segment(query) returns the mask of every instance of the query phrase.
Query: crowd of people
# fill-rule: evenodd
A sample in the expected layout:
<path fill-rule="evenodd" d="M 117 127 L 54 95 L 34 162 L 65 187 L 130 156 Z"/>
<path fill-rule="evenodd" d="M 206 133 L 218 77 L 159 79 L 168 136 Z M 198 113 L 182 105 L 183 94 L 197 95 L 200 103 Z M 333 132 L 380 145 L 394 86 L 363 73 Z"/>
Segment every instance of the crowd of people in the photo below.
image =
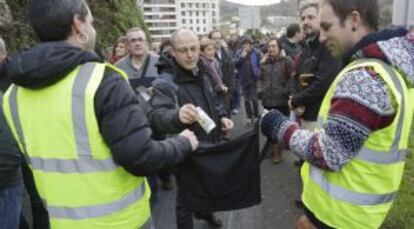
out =
<path fill-rule="evenodd" d="M 135 26 L 117 39 L 109 56 L 104 59 L 94 52 L 96 36 L 91 12 L 85 0 L 38 0 L 29 2 L 28 19 L 40 41 L 33 48 L 8 56 L 5 42 L 0 38 L 0 78 L 2 109 L 0 116 L 0 228 L 27 228 L 31 224 L 36 228 L 154 228 L 150 210 L 157 204 L 159 178 L 163 189 L 173 190 L 172 176 L 177 178 L 176 223 L 178 229 L 193 229 L 193 218 L 205 220 L 211 228 L 221 228 L 223 223 L 214 213 L 214 207 L 198 208 L 206 201 L 189 191 L 200 182 L 189 178 L 198 171 L 189 160 L 203 144 L 217 145 L 234 140 L 230 132 L 236 127 L 232 119 L 244 106 L 246 118 L 241 125 L 256 132 L 256 123 L 267 138 L 263 151 L 275 165 L 283 161 L 283 151 L 297 155 L 303 186 L 302 195 L 296 199 L 305 212 L 296 225 L 301 229 L 328 228 L 379 228 L 395 199 L 402 178 L 414 111 L 413 99 L 414 75 L 414 34 L 401 27 L 393 27 L 378 31 L 379 8 L 377 0 L 338 0 L 304 1 L 299 10 L 300 24 L 290 24 L 282 37 L 267 35 L 263 44 L 250 35 L 231 34 L 226 40 L 219 29 L 199 37 L 189 28 L 179 28 L 153 52 L 145 30 Z M 24 190 L 29 193 L 33 218 L 30 223 L 21 215 Z"/>

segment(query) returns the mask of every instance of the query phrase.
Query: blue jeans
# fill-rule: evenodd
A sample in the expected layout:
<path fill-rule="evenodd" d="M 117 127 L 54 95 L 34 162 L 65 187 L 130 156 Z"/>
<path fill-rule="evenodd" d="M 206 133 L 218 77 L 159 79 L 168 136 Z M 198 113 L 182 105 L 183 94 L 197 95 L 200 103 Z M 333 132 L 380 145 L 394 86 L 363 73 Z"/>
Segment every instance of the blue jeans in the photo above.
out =
<path fill-rule="evenodd" d="M 21 183 L 10 187 L 4 187 L 0 188 L 0 228 L 15 229 L 19 229 L 19 224 L 22 205 L 24 193 L 24 186 L 22 182 Z"/>

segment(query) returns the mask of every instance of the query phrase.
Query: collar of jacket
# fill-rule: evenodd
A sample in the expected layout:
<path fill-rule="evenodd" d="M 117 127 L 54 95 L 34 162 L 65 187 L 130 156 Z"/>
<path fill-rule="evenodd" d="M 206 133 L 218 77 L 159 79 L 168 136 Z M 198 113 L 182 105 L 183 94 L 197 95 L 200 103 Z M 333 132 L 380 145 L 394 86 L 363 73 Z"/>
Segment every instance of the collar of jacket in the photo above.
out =
<path fill-rule="evenodd" d="M 176 83 L 181 83 L 194 82 L 199 81 L 199 79 L 202 75 L 203 72 L 205 72 L 205 68 L 200 58 L 199 60 L 196 69 L 192 70 L 188 70 L 183 68 L 174 60 L 176 67 L 177 70 L 175 80 Z"/>
<path fill-rule="evenodd" d="M 283 57 L 279 55 L 280 56 L 269 56 L 265 62 L 265 64 L 272 64 L 277 62 L 283 60 Z"/>
<path fill-rule="evenodd" d="M 320 46 L 319 37 L 320 36 L 319 31 L 318 33 L 314 33 L 310 34 L 306 37 L 305 43 L 309 48 L 313 50 Z"/>
<path fill-rule="evenodd" d="M 68 43 L 63 41 L 57 42 L 42 42 L 37 44 L 31 48 L 20 52 L 11 57 L 7 65 L 7 75 L 9 76 L 13 83 L 26 88 L 37 89 L 47 87 L 59 81 L 67 76 L 67 74 L 80 65 L 89 62 L 104 62 L 96 53 L 89 51 L 83 50 Z"/>
<path fill-rule="evenodd" d="M 360 41 L 356 43 L 352 49 L 345 54 L 343 58 L 343 63 L 345 67 L 348 64 L 353 60 L 357 58 L 357 53 L 359 52 L 366 47 L 372 44 L 379 42 L 379 41 L 391 39 L 391 38 L 396 37 L 404 36 L 408 32 L 405 28 L 401 27 L 391 27 L 393 28 L 388 28 L 381 31 L 372 33 L 367 35 L 360 40 Z M 377 58 L 381 59 L 386 62 L 388 62 L 385 58 L 381 58 L 378 56 Z M 374 55 L 370 57 L 375 57 L 375 55 Z"/>

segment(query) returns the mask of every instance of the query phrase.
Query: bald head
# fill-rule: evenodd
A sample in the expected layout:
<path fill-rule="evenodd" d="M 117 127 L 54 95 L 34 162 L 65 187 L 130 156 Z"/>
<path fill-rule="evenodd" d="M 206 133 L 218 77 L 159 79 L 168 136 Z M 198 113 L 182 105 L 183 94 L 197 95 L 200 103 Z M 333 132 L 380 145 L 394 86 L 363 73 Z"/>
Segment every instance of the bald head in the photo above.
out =
<path fill-rule="evenodd" d="M 172 34 L 170 39 L 171 41 L 172 46 L 176 46 L 175 45 L 178 39 L 179 40 L 185 38 L 189 38 L 198 39 L 197 35 L 190 29 L 186 28 L 179 28 Z"/>
<path fill-rule="evenodd" d="M 200 50 L 200 45 L 199 40 L 196 34 L 192 30 L 183 28 L 177 30 L 172 34 L 171 38 L 172 48 L 171 53 L 179 65 L 185 69 L 189 70 L 193 70 L 197 67 L 197 63 L 199 58 Z"/>

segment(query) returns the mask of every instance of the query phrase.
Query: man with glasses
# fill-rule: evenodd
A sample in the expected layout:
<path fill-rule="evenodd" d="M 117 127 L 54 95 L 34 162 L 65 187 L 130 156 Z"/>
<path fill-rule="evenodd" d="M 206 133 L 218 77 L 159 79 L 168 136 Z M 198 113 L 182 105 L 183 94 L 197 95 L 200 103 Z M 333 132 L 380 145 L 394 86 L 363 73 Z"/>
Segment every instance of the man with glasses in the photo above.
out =
<path fill-rule="evenodd" d="M 130 29 L 126 34 L 128 42 L 127 47 L 128 51 L 128 55 L 116 63 L 116 66 L 125 71 L 130 79 L 131 85 L 135 88 L 142 86 L 146 87 L 146 88 L 150 87 L 151 83 L 158 75 L 155 65 L 158 61 L 159 57 L 155 54 L 149 52 L 149 43 L 146 36 L 145 32 L 140 28 L 136 27 Z"/>
<path fill-rule="evenodd" d="M 188 29 L 178 29 L 171 37 L 172 48 L 170 52 L 160 57 L 160 61 L 157 65 L 160 76 L 154 83 L 153 92 L 153 96 L 150 101 L 150 110 L 147 115 L 151 124 L 153 129 L 161 133 L 168 134 L 178 133 L 184 128 L 189 128 L 193 130 L 199 140 L 204 142 L 213 143 L 219 143 L 224 134 L 233 128 L 233 123 L 227 116 L 223 101 L 214 90 L 213 83 L 207 69 L 199 59 L 200 51 L 200 43 L 194 32 Z M 199 168 L 192 164 L 191 158 L 181 164 L 177 173 L 177 181 L 178 185 L 176 209 L 177 225 L 177 229 L 189 229 L 193 228 L 192 214 L 202 204 L 204 196 L 202 195 L 195 196 L 190 194 L 193 189 L 199 186 L 200 181 L 192 179 Z M 215 228 L 221 228 L 222 222 L 213 216 L 212 212 L 204 212 L 196 211 L 195 217 L 207 221 L 209 225 Z M 200 108 L 212 119 L 216 127 L 211 130 L 202 127 Z"/>

